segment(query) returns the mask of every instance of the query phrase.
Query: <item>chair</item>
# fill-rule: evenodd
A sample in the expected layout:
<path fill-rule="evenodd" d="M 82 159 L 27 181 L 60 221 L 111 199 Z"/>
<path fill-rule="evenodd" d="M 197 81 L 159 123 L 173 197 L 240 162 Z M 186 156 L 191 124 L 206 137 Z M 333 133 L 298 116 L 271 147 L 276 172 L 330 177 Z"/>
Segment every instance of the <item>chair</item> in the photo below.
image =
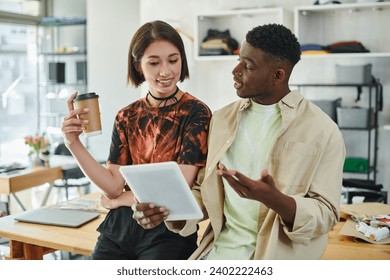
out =
<path fill-rule="evenodd" d="M 85 194 L 89 193 L 90 187 L 90 182 L 85 176 L 79 167 L 73 167 L 75 168 L 63 169 L 63 178 L 58 180 L 54 181 L 54 187 L 61 188 L 65 188 L 65 194 L 66 200 L 69 200 L 69 188 L 77 188 L 77 190 L 80 197 L 83 193 L 80 188 L 85 188 L 84 193 Z M 55 155 L 59 155 L 72 156 L 70 152 L 67 148 L 64 143 L 60 143 L 55 146 L 54 153 Z"/>

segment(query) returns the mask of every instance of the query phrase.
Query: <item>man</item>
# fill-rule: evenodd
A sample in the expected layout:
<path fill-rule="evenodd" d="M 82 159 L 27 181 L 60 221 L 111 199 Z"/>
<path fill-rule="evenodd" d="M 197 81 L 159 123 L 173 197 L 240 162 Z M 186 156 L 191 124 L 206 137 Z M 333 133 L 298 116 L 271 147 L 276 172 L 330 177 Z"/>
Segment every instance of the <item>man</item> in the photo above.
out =
<path fill-rule="evenodd" d="M 196 184 L 192 190 L 210 223 L 204 234 L 197 250 L 192 254 L 191 259 L 319 259 L 327 247 L 328 233 L 339 220 L 339 210 L 345 149 L 344 141 L 337 125 L 316 106 L 307 100 L 297 91 L 290 91 L 288 83 L 292 70 L 300 58 L 300 46 L 298 40 L 286 27 L 275 23 L 256 27 L 247 33 L 246 40 L 242 45 L 238 64 L 232 71 L 237 96 L 243 98 L 213 113 L 208 140 L 208 154 L 206 166 L 199 172 Z M 142 203 L 134 207 L 141 213 L 138 222 L 142 225 L 151 227 L 161 222 L 166 215 L 166 209 L 155 207 L 150 209 Z M 184 222 L 166 222 L 170 229 L 185 236 L 196 231 L 196 221 Z"/>

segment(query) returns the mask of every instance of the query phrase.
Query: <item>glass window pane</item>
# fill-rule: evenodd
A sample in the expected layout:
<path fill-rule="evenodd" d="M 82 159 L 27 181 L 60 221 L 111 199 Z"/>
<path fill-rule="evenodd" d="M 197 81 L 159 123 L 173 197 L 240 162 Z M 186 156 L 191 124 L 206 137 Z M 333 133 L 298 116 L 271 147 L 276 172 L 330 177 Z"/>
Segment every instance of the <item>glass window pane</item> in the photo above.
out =
<path fill-rule="evenodd" d="M 0 3 L 0 11 L 9 12 L 26 15 L 37 16 L 41 15 L 40 14 L 41 8 L 41 4 L 42 4 L 40 0 L 1 0 Z"/>
<path fill-rule="evenodd" d="M 22 138 L 27 135 L 36 133 L 38 125 L 37 78 L 37 70 L 36 27 L 27 25 L 9 24 L 0 23 L 0 129 L 0 158 L 4 159 L 11 158 L 26 158 L 27 154 L 25 145 Z"/>

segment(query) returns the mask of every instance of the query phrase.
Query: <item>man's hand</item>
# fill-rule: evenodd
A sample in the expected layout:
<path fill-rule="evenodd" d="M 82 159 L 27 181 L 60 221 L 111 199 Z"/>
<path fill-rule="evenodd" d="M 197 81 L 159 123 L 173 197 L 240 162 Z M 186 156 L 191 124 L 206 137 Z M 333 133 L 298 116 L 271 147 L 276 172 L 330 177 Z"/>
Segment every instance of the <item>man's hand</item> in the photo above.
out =
<path fill-rule="evenodd" d="M 235 170 L 228 170 L 224 165 L 220 163 L 216 174 L 226 179 L 230 186 L 237 192 L 240 197 L 259 201 L 279 214 L 288 226 L 292 228 L 295 219 L 296 209 L 296 201 L 291 197 L 282 193 L 275 185 L 273 177 L 269 174 L 267 170 L 262 171 L 259 179 L 253 180 L 241 173 Z"/>
<path fill-rule="evenodd" d="M 158 207 L 151 203 L 134 203 L 132 206 L 133 213 L 132 217 L 136 220 L 139 225 L 146 229 L 151 229 L 157 226 L 163 222 L 168 217 L 169 213 L 169 211 L 164 207 Z"/>
<path fill-rule="evenodd" d="M 261 173 L 261 177 L 257 180 L 253 180 L 249 178 L 243 174 L 235 170 L 228 170 L 224 165 L 220 163 L 218 168 L 217 174 L 225 178 L 229 184 L 237 193 L 240 197 L 256 200 L 262 202 L 266 204 L 267 200 L 272 198 L 272 193 L 277 191 L 274 181 L 271 175 L 269 175 L 267 170 L 263 170 Z"/>

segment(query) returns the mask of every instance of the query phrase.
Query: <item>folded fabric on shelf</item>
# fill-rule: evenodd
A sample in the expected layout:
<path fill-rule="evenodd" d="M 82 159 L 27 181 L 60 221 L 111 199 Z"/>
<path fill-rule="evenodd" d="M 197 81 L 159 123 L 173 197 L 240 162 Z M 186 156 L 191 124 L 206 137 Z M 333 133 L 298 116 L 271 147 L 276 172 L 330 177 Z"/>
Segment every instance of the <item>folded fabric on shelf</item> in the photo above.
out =
<path fill-rule="evenodd" d="M 203 40 L 201 44 L 201 49 L 200 55 L 210 55 L 209 49 L 214 51 L 218 49 L 219 54 L 223 55 L 226 54 L 232 54 L 236 52 L 239 47 L 238 43 L 235 39 L 231 37 L 230 32 L 228 29 L 224 31 L 220 31 L 215 29 L 209 29 L 206 36 Z"/>
<path fill-rule="evenodd" d="M 361 42 L 357 41 L 340 41 L 331 44 L 324 47 L 325 50 L 327 50 L 331 53 L 365 53 L 370 52 Z"/>
<path fill-rule="evenodd" d="M 324 46 L 317 44 L 313 44 L 313 43 L 311 44 L 302 44 L 301 47 L 301 51 L 307 51 L 311 50 L 309 51 L 316 50 L 314 51 L 324 50 Z"/>

